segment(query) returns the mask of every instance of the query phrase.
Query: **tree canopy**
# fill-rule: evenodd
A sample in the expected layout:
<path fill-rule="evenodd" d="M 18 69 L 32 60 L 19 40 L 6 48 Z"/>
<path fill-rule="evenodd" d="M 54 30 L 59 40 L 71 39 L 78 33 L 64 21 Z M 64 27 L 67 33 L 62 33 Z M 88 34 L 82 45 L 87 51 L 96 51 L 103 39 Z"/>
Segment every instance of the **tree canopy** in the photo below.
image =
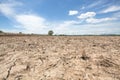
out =
<path fill-rule="evenodd" d="M 48 35 L 52 36 L 54 33 L 51 29 L 49 32 L 48 30 Z"/>

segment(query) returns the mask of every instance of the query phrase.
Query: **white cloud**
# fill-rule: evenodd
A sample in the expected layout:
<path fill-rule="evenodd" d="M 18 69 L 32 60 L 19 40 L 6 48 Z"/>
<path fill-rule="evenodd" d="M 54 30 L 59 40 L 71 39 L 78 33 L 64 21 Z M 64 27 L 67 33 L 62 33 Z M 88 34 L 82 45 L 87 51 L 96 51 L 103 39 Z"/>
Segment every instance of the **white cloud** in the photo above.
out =
<path fill-rule="evenodd" d="M 57 32 L 55 33 L 61 34 L 59 33 L 64 34 L 72 34 L 72 33 L 76 31 L 74 30 L 73 30 L 75 26 L 79 25 L 83 22 L 81 21 L 76 21 L 72 20 L 70 21 L 65 21 L 61 23 L 57 23 L 56 26 L 58 27 L 54 27 L 54 30 Z"/>
<path fill-rule="evenodd" d="M 87 22 L 88 23 L 98 23 L 110 21 L 117 20 L 117 18 L 116 17 L 112 18 L 102 18 L 98 19 L 94 18 L 96 15 L 96 13 L 94 12 L 88 12 L 84 13 L 80 14 L 81 15 L 76 18 L 80 18 L 78 19 L 83 20 Z"/>
<path fill-rule="evenodd" d="M 120 18 L 120 12 L 116 12 L 118 13 L 114 13 L 113 16 L 117 18 Z"/>
<path fill-rule="evenodd" d="M 70 20 L 72 21 L 65 21 L 62 23 L 58 24 L 59 26 L 57 27 L 63 27 L 61 28 L 65 27 L 68 27 L 72 25 L 78 25 L 82 23 L 82 19 L 81 21 Z"/>
<path fill-rule="evenodd" d="M 13 9 L 12 10 L 13 5 L 9 4 L 7 4 L 1 3 L 0 6 L 0 12 L 6 16 L 14 15 L 14 13 L 15 13 Z"/>
<path fill-rule="evenodd" d="M 99 0 L 98 0 L 93 3 L 92 1 L 92 4 L 88 4 L 87 7 L 88 8 L 94 8 L 99 5 L 103 4 L 105 1 Z"/>
<path fill-rule="evenodd" d="M 80 14 L 81 15 L 76 18 L 83 19 L 90 18 L 95 16 L 97 14 L 94 12 L 88 12 L 84 13 Z"/>
<path fill-rule="evenodd" d="M 103 22 L 116 20 L 116 18 L 105 18 L 97 19 L 93 18 L 89 18 L 85 20 L 87 21 L 85 22 L 90 23 L 99 23 Z"/>
<path fill-rule="evenodd" d="M 16 30 L 17 32 L 19 28 L 19 30 L 23 30 L 25 32 L 29 32 L 32 33 L 30 32 L 38 33 L 44 28 L 49 27 L 46 25 L 48 25 L 46 20 L 40 16 L 33 14 L 34 13 L 28 14 L 23 14 L 27 11 L 17 13 L 17 11 L 16 7 L 23 5 L 21 4 L 23 3 L 13 1 L 11 2 L 0 3 L 0 11 L 3 15 L 7 17 L 14 22 L 16 23 L 13 24 L 14 28 L 18 29 Z"/>
<path fill-rule="evenodd" d="M 74 10 L 70 10 L 69 13 L 69 15 L 74 15 L 78 14 L 78 11 Z"/>
<path fill-rule="evenodd" d="M 100 12 L 101 13 L 107 13 L 111 12 L 118 11 L 120 10 L 120 6 L 111 6 L 106 9 Z"/>
<path fill-rule="evenodd" d="M 56 24 L 57 28 L 56 26 L 55 30 L 60 31 L 67 30 L 68 28 L 68 26 L 70 26 L 76 23 L 76 21 L 64 21 L 64 22 Z"/>
<path fill-rule="evenodd" d="M 16 6 L 24 5 L 20 2 L 17 2 L 13 0 L 14 1 L 8 2 L 0 3 L 0 13 L 4 14 L 6 17 L 14 17 L 15 14 L 16 16 L 16 11 L 15 10 Z"/>
<path fill-rule="evenodd" d="M 20 26 L 27 30 L 27 31 L 34 32 L 42 29 L 47 27 L 47 22 L 46 24 L 45 19 L 39 16 L 31 14 L 23 14 L 19 15 L 16 15 L 16 20 L 19 24 L 19 26 Z"/>

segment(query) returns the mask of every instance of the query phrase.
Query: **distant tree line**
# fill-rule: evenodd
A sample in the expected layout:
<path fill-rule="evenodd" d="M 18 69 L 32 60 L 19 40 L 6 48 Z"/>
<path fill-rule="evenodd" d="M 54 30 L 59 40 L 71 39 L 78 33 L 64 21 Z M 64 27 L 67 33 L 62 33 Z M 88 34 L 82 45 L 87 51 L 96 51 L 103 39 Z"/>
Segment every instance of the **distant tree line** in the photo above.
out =
<path fill-rule="evenodd" d="M 77 35 L 72 35 L 60 34 L 56 34 L 53 36 L 120 36 L 120 34 L 101 34 L 97 35 L 93 34 L 89 34 Z M 33 34 L 35 33 L 29 34 L 25 34 L 21 32 L 17 33 L 7 33 L 1 30 L 0 29 L 0 33 L 6 35 L 45 35 L 47 34 Z M 47 35 L 51 36 L 54 34 L 53 30 L 49 30 Z"/>

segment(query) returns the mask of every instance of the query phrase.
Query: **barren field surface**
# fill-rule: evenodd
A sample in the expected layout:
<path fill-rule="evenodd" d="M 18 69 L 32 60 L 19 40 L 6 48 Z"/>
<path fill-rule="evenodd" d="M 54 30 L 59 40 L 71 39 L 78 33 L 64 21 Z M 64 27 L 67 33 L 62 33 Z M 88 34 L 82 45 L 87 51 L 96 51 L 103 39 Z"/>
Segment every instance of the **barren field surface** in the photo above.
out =
<path fill-rule="evenodd" d="M 0 39 L 0 80 L 120 80 L 120 36 L 1 36 Z"/>

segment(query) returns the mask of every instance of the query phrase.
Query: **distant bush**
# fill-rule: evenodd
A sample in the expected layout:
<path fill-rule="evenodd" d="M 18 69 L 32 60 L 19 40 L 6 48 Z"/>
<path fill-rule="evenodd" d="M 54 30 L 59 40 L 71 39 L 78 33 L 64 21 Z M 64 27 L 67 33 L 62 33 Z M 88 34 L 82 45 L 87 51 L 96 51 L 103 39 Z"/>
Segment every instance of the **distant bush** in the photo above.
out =
<path fill-rule="evenodd" d="M 4 32 L 0 30 L 0 33 L 4 33 Z"/>
<path fill-rule="evenodd" d="M 52 36 L 54 33 L 51 29 L 49 32 L 48 30 L 48 35 Z"/>
<path fill-rule="evenodd" d="M 22 32 L 19 32 L 19 34 L 22 34 Z"/>

